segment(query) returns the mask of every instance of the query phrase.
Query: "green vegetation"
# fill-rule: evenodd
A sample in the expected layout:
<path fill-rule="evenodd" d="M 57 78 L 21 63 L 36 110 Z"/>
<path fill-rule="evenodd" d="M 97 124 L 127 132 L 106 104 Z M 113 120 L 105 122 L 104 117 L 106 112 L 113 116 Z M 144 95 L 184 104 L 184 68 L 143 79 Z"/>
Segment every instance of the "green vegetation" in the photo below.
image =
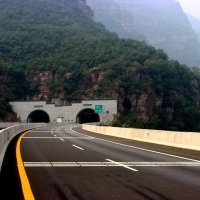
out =
<path fill-rule="evenodd" d="M 121 115 L 114 125 L 120 126 L 124 125 L 130 127 L 151 128 L 175 130 L 190 131 L 199 131 L 200 126 L 199 105 L 199 99 L 200 79 L 199 72 L 196 68 L 192 69 L 180 64 L 176 61 L 169 61 L 167 55 L 161 50 L 157 50 L 153 47 L 148 45 L 144 42 L 128 39 L 119 39 L 117 35 L 108 31 L 100 24 L 93 21 L 90 16 L 81 11 L 81 7 L 75 1 L 65 0 L 64 1 L 20 0 L 16 1 L 12 0 L 0 0 L 0 81 L 0 89 L 1 93 L 0 102 L 0 119 L 4 116 L 6 111 L 10 110 L 8 103 L 9 100 L 19 100 L 34 96 L 38 91 L 39 83 L 36 81 L 31 84 L 26 80 L 36 72 L 41 72 L 50 71 L 54 77 L 57 76 L 59 81 L 52 81 L 49 85 L 50 90 L 49 99 L 56 97 L 61 87 L 66 91 L 66 101 L 70 101 L 79 100 L 85 97 L 97 98 L 110 98 L 115 91 L 119 96 L 119 104 Z M 138 102 L 147 95 L 144 104 L 144 110 Z"/>

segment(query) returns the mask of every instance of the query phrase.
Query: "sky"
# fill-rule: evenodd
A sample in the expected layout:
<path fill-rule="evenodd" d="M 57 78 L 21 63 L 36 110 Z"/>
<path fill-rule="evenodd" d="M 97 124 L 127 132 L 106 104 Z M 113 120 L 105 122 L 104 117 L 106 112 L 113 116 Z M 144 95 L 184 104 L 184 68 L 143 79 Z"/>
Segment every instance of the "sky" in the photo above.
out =
<path fill-rule="evenodd" d="M 185 12 L 195 17 L 200 20 L 200 0 L 177 0 L 181 5 L 184 11 Z"/>

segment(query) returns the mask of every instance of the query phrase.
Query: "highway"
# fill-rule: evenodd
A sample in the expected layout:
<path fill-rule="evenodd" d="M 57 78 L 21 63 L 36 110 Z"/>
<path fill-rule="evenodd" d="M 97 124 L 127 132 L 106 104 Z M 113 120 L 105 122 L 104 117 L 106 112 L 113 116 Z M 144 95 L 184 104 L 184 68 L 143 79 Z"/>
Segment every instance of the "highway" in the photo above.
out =
<path fill-rule="evenodd" d="M 200 152 L 187 150 L 140 142 L 106 136 L 82 130 L 80 126 L 69 125 L 63 126 L 51 126 L 32 130 L 24 135 L 21 140 L 20 147 L 21 157 L 33 195 L 36 200 L 74 200 L 78 199 L 93 200 L 158 200 L 171 200 L 175 199 L 180 200 L 196 200 L 200 199 Z M 22 183 L 25 178 L 21 178 Z"/>

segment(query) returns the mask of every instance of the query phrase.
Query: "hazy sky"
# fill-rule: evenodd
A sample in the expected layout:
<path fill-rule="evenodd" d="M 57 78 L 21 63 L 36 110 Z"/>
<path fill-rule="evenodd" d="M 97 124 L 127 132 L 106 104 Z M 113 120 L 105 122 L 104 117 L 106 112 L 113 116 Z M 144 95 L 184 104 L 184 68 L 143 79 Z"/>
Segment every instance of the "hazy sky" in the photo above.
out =
<path fill-rule="evenodd" d="M 176 0 L 179 1 L 184 11 L 185 12 L 192 15 L 200 20 L 200 0 Z"/>

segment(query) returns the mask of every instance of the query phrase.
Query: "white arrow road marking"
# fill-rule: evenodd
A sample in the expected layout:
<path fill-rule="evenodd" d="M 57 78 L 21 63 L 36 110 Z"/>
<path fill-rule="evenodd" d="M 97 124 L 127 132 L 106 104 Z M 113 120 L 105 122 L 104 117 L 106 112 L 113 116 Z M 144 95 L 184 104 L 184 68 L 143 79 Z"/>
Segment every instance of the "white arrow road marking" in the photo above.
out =
<path fill-rule="evenodd" d="M 123 167 L 133 171 L 139 171 L 135 169 L 124 165 L 118 162 L 112 161 L 114 160 L 107 159 L 106 160 L 116 164 Z"/>
<path fill-rule="evenodd" d="M 76 148 L 81 149 L 79 150 L 84 150 L 84 149 L 75 145 L 71 145 L 74 146 Z"/>

